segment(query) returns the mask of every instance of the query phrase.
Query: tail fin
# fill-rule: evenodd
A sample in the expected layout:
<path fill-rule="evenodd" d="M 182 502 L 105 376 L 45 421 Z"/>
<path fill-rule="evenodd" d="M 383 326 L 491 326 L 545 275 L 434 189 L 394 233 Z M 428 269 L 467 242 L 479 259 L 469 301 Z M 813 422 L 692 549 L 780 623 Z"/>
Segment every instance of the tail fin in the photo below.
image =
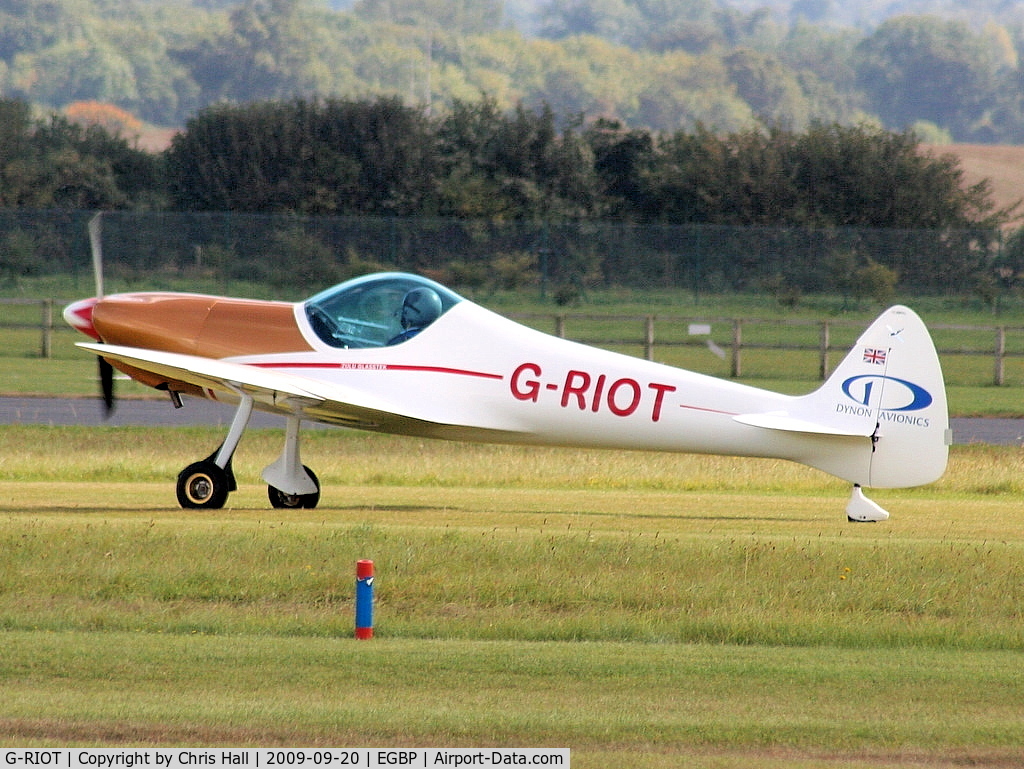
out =
<path fill-rule="evenodd" d="M 886 311 L 862 334 L 850 352 L 821 388 L 806 396 L 794 399 L 786 411 L 737 415 L 734 419 L 745 424 L 805 436 L 793 445 L 790 458 L 862 486 L 903 487 L 927 484 L 939 478 L 945 470 L 951 436 L 944 383 L 938 357 L 929 333 L 920 318 L 906 307 L 896 306 Z"/>
<path fill-rule="evenodd" d="M 931 337 L 922 320 L 908 307 L 894 306 L 883 313 L 859 338 L 852 349 L 820 389 L 802 399 L 794 411 L 806 419 L 821 422 L 844 435 L 871 435 L 871 453 L 865 468 L 863 464 L 853 473 L 835 473 L 855 483 L 875 487 L 902 487 L 926 484 L 938 479 L 945 470 L 951 437 L 945 388 L 940 363 Z"/>

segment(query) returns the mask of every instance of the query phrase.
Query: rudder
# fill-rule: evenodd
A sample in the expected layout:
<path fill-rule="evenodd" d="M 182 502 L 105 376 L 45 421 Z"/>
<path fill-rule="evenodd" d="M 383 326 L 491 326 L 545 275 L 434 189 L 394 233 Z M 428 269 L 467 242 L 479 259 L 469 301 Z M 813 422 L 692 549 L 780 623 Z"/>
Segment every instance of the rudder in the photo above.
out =
<path fill-rule="evenodd" d="M 803 400 L 806 410 L 815 412 L 838 430 L 871 435 L 872 447 L 866 479 L 850 479 L 867 486 L 882 488 L 917 486 L 936 481 L 946 469 L 950 439 L 947 400 L 940 362 L 929 332 L 920 317 L 906 306 L 895 306 L 883 312 L 862 335 L 823 386 Z"/>

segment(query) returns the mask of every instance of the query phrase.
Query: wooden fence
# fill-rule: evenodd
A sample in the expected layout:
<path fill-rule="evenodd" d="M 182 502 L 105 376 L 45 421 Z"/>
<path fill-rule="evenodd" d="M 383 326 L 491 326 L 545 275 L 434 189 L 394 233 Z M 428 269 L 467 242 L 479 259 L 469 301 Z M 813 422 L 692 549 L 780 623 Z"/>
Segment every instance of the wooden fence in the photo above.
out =
<path fill-rule="evenodd" d="M 63 304 L 53 299 L 32 299 L 0 298 L 0 306 L 5 307 L 0 314 L 0 328 L 9 329 L 38 330 L 40 334 L 40 340 L 39 353 L 41 358 L 50 358 L 52 354 L 54 333 L 66 329 L 71 331 L 70 327 L 65 324 L 62 318 L 55 323 L 55 307 L 63 307 Z M 12 314 L 22 315 L 22 313 L 13 313 L 8 307 L 32 307 L 38 307 L 38 321 L 16 320 L 11 319 Z"/>
<path fill-rule="evenodd" d="M 831 364 L 847 353 L 850 343 L 833 345 L 832 336 L 837 328 L 849 329 L 847 336 L 856 337 L 866 326 L 863 322 L 824 320 L 766 320 L 747 318 L 704 318 L 651 315 L 603 315 L 575 313 L 507 313 L 508 317 L 551 330 L 556 336 L 575 339 L 599 347 L 642 347 L 645 359 L 654 360 L 656 349 L 671 347 L 695 347 L 709 346 L 729 360 L 729 375 L 735 378 L 744 376 L 744 352 L 757 350 L 814 352 L 818 358 L 817 377 L 824 380 L 831 371 Z M 941 356 L 987 357 L 992 360 L 993 384 L 999 386 L 1006 384 L 1006 364 L 1009 359 L 1024 358 L 1024 327 L 1000 325 L 980 326 L 933 324 L 928 327 L 933 332 L 961 332 L 975 339 L 981 337 L 991 339 L 990 345 L 967 344 L 937 349 Z M 39 356 L 47 359 L 52 356 L 54 334 L 73 331 L 63 321 L 58 310 L 66 303 L 53 299 L 20 299 L 0 298 L 0 307 L 37 307 L 36 321 L 28 320 L 32 310 L 17 313 L 21 318 L 11 319 L 12 311 L 0 310 L 0 329 L 36 330 L 39 334 Z M 745 339 L 745 330 L 763 326 L 817 328 L 817 343 L 813 344 Z M 613 338 L 585 337 L 567 334 L 567 324 L 613 324 L 619 337 Z M 730 340 L 716 343 L 711 337 L 711 329 L 724 324 L 732 330 Z M 658 327 L 675 329 L 676 334 L 660 338 L 655 332 Z M 622 332 L 632 324 L 637 333 L 629 337 Z M 1007 338 L 1015 340 L 1014 349 L 1008 347 Z M 688 330 L 684 335 L 678 331 L 684 328 Z"/>
<path fill-rule="evenodd" d="M 729 375 L 734 378 L 745 376 L 743 351 L 763 350 L 815 352 L 817 357 L 817 375 L 820 380 L 826 379 L 832 370 L 832 364 L 846 355 L 855 339 L 867 326 L 865 322 L 822 320 L 685 317 L 652 315 L 638 316 L 616 316 L 577 314 L 508 313 L 508 317 L 529 322 L 533 325 L 549 321 L 555 335 L 566 339 L 566 322 L 590 321 L 605 322 L 610 320 L 642 324 L 637 336 L 630 338 L 579 338 L 574 335 L 568 336 L 598 347 L 641 345 L 645 359 L 654 360 L 655 348 L 713 346 L 729 358 Z M 929 330 L 935 336 L 940 332 L 962 332 L 972 337 L 986 336 L 992 341 L 988 347 L 970 343 L 936 348 L 940 357 L 957 356 L 992 359 L 992 383 L 997 386 L 1006 385 L 1006 363 L 1010 358 L 1024 359 L 1024 327 L 1000 325 L 994 326 L 980 326 L 945 324 L 929 324 Z M 751 327 L 817 327 L 817 343 L 813 345 L 784 342 L 751 341 L 744 338 L 744 330 Z M 658 339 L 655 333 L 656 325 L 690 329 L 687 338 Z M 710 328 L 724 324 L 731 329 L 731 339 L 720 347 L 711 339 Z M 849 342 L 836 345 L 831 341 L 836 328 L 848 328 L 852 336 Z M 1021 349 L 1009 349 L 1007 339 L 1012 337 Z"/>

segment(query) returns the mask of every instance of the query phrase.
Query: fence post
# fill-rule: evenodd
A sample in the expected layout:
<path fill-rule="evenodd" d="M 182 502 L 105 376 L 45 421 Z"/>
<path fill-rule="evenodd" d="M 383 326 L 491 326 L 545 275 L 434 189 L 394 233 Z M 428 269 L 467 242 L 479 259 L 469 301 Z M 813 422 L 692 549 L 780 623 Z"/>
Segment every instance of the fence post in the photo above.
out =
<path fill-rule="evenodd" d="M 733 324 L 733 335 L 731 357 L 731 377 L 736 378 L 740 377 L 742 372 L 741 359 L 742 331 L 742 319 L 734 319 Z"/>
<path fill-rule="evenodd" d="M 823 381 L 827 379 L 829 372 L 830 323 L 826 320 L 821 323 L 820 336 L 819 375 L 819 379 Z"/>
<path fill-rule="evenodd" d="M 994 384 L 1001 387 L 1004 383 L 1005 338 L 1005 326 L 999 326 L 996 328 L 995 351 L 994 374 Z"/>
<path fill-rule="evenodd" d="M 565 314 L 556 314 L 555 319 L 555 335 L 560 338 L 565 338 Z"/>
<path fill-rule="evenodd" d="M 654 335 L 654 316 L 649 314 L 645 319 L 645 337 L 644 341 L 645 359 L 649 361 L 653 361 Z"/>
<path fill-rule="evenodd" d="M 42 324 L 41 357 L 44 359 L 50 359 L 52 350 L 53 316 L 54 299 L 51 298 L 42 300 Z"/>

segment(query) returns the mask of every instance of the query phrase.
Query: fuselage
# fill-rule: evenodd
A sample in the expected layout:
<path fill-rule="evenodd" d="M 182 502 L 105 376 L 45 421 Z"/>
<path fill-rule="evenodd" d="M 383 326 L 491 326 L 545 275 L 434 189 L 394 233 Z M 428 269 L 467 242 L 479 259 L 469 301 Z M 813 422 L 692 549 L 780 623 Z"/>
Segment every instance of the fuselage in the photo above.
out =
<path fill-rule="evenodd" d="M 228 361 L 301 379 L 317 394 L 317 403 L 289 397 L 259 399 L 255 407 L 291 416 L 379 431 L 461 440 L 666 451 L 781 458 L 804 463 L 858 484 L 882 486 L 928 483 L 945 464 L 945 448 L 918 471 L 872 471 L 879 407 L 867 408 L 872 389 L 825 392 L 814 406 L 831 426 L 793 427 L 800 399 L 568 341 L 522 326 L 443 289 L 444 311 L 425 330 L 398 344 L 385 341 L 400 330 L 395 306 L 380 306 L 383 293 L 366 291 L 359 289 L 295 304 L 184 294 L 128 294 L 105 297 L 89 309 L 90 300 L 70 306 L 65 314 L 75 326 L 108 344 Z M 216 390 L 122 363 L 118 367 L 148 386 L 211 398 L 232 400 L 232 388 Z M 923 428 L 906 440 L 922 443 L 934 432 Z M 769 417 L 743 421 L 750 413 Z"/>
<path fill-rule="evenodd" d="M 791 397 L 575 343 L 523 327 L 466 300 L 457 304 L 424 333 L 398 346 L 349 349 L 331 347 L 317 337 L 300 304 L 233 299 L 191 294 L 142 293 L 109 296 L 96 303 L 91 320 L 97 336 L 105 343 L 217 358 L 321 380 L 334 385 L 372 393 L 411 412 L 424 427 L 407 431 L 439 438 L 496 440 L 531 444 L 693 452 L 753 456 L 788 456 L 794 448 L 776 435 L 734 422 L 733 417 L 743 412 L 785 409 Z M 125 373 L 147 385 L 203 397 L 224 398 L 216 393 L 121 364 Z M 321 421 L 332 422 L 331 415 L 324 413 Z"/>

